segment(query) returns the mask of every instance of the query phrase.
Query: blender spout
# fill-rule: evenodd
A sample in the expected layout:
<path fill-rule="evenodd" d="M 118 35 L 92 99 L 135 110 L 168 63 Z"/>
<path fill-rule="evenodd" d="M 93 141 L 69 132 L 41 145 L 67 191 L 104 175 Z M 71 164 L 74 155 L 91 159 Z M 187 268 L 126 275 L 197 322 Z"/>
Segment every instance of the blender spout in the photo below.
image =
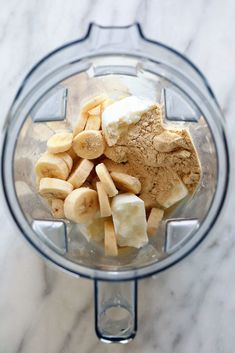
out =
<path fill-rule="evenodd" d="M 116 342 L 117 343 L 127 343 L 134 338 L 137 330 L 137 280 L 119 282 L 101 281 L 95 280 L 94 284 L 95 296 L 95 327 L 98 338 L 102 341 L 108 343 Z"/>

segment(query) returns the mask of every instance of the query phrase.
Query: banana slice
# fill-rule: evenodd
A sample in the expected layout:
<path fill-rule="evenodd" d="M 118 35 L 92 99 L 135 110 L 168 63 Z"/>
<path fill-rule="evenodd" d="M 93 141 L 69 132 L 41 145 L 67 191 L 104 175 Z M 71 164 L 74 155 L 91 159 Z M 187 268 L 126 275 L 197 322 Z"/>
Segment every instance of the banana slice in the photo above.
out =
<path fill-rule="evenodd" d="M 39 187 L 39 191 L 40 195 L 46 198 L 53 198 L 64 199 L 72 192 L 73 188 L 73 187 L 69 182 L 55 178 L 42 178 L 40 181 Z"/>
<path fill-rule="evenodd" d="M 103 94 L 102 95 L 96 96 L 87 101 L 85 104 L 84 103 L 81 109 L 81 112 L 85 112 L 86 113 L 90 111 L 94 108 L 99 105 L 108 98 L 107 97 L 107 96 Z"/>
<path fill-rule="evenodd" d="M 117 256 L 118 254 L 118 250 L 116 236 L 112 219 L 105 221 L 104 225 L 105 237 L 104 239 L 105 253 L 106 256 Z"/>
<path fill-rule="evenodd" d="M 157 230 L 163 217 L 164 213 L 164 211 L 160 209 L 156 208 L 152 208 L 150 214 L 148 218 L 147 225 L 147 232 L 148 236 L 152 236 L 156 235 Z"/>
<path fill-rule="evenodd" d="M 55 135 L 51 136 L 47 142 L 47 146 L 49 154 L 50 153 L 59 153 L 64 152 L 70 149 L 72 145 L 73 134 L 68 132 L 60 132 L 62 133 L 53 134 Z"/>
<path fill-rule="evenodd" d="M 183 137 L 176 133 L 168 131 L 164 131 L 164 132 L 154 137 L 153 142 L 154 147 L 157 151 L 162 152 L 170 152 L 174 150 L 175 148 L 179 147 L 183 147 L 184 141 Z"/>
<path fill-rule="evenodd" d="M 100 115 L 101 111 L 101 105 L 97 105 L 96 107 L 88 111 L 89 115 Z"/>
<path fill-rule="evenodd" d="M 94 166 L 94 163 L 88 160 L 84 159 L 80 161 L 75 169 L 70 176 L 68 180 L 68 182 L 72 184 L 75 187 L 73 188 L 78 188 L 85 182 Z"/>
<path fill-rule="evenodd" d="M 101 119 L 99 115 L 90 115 L 88 118 L 86 125 L 85 130 L 100 130 L 101 123 Z"/>
<path fill-rule="evenodd" d="M 118 188 L 123 191 L 130 192 L 135 194 L 139 194 L 141 190 L 141 184 L 139 180 L 137 178 L 124 173 L 113 172 L 110 174 L 117 188 Z"/>
<path fill-rule="evenodd" d="M 60 199 L 52 199 L 51 202 L 51 212 L 54 218 L 63 218 L 65 217 L 64 212 L 64 201 Z"/>
<path fill-rule="evenodd" d="M 93 111 L 97 112 L 99 108 L 98 107 L 96 108 L 98 109 L 94 110 L 95 107 L 100 105 L 107 97 L 106 95 L 101 95 L 99 96 L 93 97 L 93 98 L 89 100 L 82 106 L 80 114 L 75 126 L 73 134 L 73 136 L 75 136 L 79 133 L 83 131 L 86 125 L 89 115 L 88 113 L 94 114 Z"/>
<path fill-rule="evenodd" d="M 76 223 L 85 223 L 89 221 L 94 218 L 98 210 L 98 201 L 97 192 L 88 188 L 78 188 L 80 189 L 73 190 L 68 196 L 65 200 L 64 205 L 64 211 L 66 218 L 75 222 Z"/>
<path fill-rule="evenodd" d="M 102 110 L 103 112 L 105 108 L 110 105 L 114 103 L 114 100 L 110 98 L 107 98 L 107 99 L 103 101 L 102 106 Z"/>
<path fill-rule="evenodd" d="M 84 130 L 85 126 L 87 122 L 88 117 L 88 113 L 84 112 L 80 112 L 79 116 L 73 131 L 73 135 L 74 137 L 79 133 Z"/>
<path fill-rule="evenodd" d="M 35 168 L 36 174 L 39 179 L 45 177 L 58 178 L 64 180 L 66 180 L 69 174 L 69 170 L 65 161 L 56 155 L 55 155 L 48 153 L 44 153 L 39 159 L 36 163 Z"/>
<path fill-rule="evenodd" d="M 61 153 L 55 154 L 59 157 L 63 159 L 67 166 L 69 170 L 69 172 L 70 172 L 73 166 L 73 160 L 68 153 L 64 152 L 65 153 Z"/>
<path fill-rule="evenodd" d="M 107 217 L 111 216 L 112 213 L 110 205 L 109 199 L 105 190 L 101 182 L 97 182 L 96 185 L 98 196 L 99 203 L 100 209 L 100 213 L 101 217 Z"/>
<path fill-rule="evenodd" d="M 86 130 L 82 132 L 81 132 L 74 138 L 73 143 L 73 148 L 77 155 L 80 157 L 87 159 L 95 159 L 99 157 L 103 154 L 105 148 L 105 144 L 104 139 L 100 131 L 90 130 Z"/>
<path fill-rule="evenodd" d="M 184 198 L 188 195 L 188 190 L 184 184 L 178 176 L 176 177 L 175 175 L 175 181 L 174 183 L 169 190 L 166 191 L 156 197 L 157 202 L 162 206 L 166 208 L 168 208 L 170 207 Z"/>
<path fill-rule="evenodd" d="M 103 185 L 104 188 L 109 197 L 112 197 L 118 194 L 118 190 L 117 190 L 113 181 L 106 167 L 103 163 L 101 163 L 97 165 L 95 169 L 98 176 Z"/>

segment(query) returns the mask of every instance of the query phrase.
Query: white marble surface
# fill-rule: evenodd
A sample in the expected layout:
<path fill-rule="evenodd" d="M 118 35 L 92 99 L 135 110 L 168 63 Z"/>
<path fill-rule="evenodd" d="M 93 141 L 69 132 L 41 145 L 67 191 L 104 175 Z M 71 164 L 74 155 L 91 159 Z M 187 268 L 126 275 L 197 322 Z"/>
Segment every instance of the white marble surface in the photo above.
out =
<path fill-rule="evenodd" d="M 93 285 L 91 281 L 73 278 L 50 267 L 39 258 L 18 234 L 11 221 L 6 218 L 6 213 L 0 205 L 0 353 L 69 353 L 108 352 L 205 353 L 230 353 L 234 351 L 235 341 L 234 327 L 235 323 L 235 230 L 233 182 L 225 211 L 210 235 L 200 248 L 180 264 L 152 279 L 141 281 L 139 287 L 139 329 L 136 339 L 128 345 L 106 345 L 99 342 L 95 335 L 93 325 Z M 166 1 L 144 0 L 97 0 L 52 1 L 42 0 L 1 0 L 0 23 L 0 124 L 2 122 L 12 99 L 22 79 L 34 63 L 49 51 L 66 42 L 81 36 L 85 33 L 89 21 L 93 21 L 105 25 L 125 25 L 137 20 L 142 24 L 145 33 L 148 37 L 162 41 L 187 54 L 201 69 L 208 78 L 217 96 L 225 115 L 229 132 L 233 137 L 235 132 L 234 110 L 235 106 L 235 48 L 234 44 L 235 22 L 235 2 L 231 0 L 190 0 Z M 235 151 L 232 144 L 232 157 Z"/>

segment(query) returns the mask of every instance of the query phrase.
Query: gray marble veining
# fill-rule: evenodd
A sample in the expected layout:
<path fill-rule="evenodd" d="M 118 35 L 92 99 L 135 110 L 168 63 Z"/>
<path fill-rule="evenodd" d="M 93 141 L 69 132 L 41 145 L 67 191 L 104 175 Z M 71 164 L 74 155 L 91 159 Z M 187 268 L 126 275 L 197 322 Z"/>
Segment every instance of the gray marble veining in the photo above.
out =
<path fill-rule="evenodd" d="M 105 345 L 96 338 L 93 325 L 93 285 L 91 281 L 73 278 L 51 267 L 40 259 L 19 235 L 1 203 L 0 209 L 0 223 L 2 227 L 0 237 L 0 353 L 66 353 L 113 352 L 200 353 L 232 353 L 235 345 L 234 325 L 235 321 L 235 283 L 234 279 L 235 257 L 235 221 L 234 214 L 235 200 L 232 194 L 235 185 L 233 180 L 230 190 L 230 195 L 223 213 L 210 235 L 193 254 L 175 267 L 151 279 L 141 281 L 139 287 L 139 329 L 135 340 L 127 345 Z M 50 51 L 66 42 L 84 35 L 90 21 L 105 25 L 125 25 L 137 21 L 141 23 L 145 34 L 150 38 L 161 41 L 183 52 L 199 67 L 209 80 L 225 114 L 229 135 L 234 137 L 235 131 L 234 111 L 235 107 L 235 68 L 234 61 L 235 3 L 231 0 L 199 1 L 121 0 L 117 1 L 103 0 L 55 1 L 1 0 L 0 23 L 0 46 L 1 50 L 0 67 L 0 121 L 1 125 L 16 91 L 25 75 L 36 61 Z M 235 151 L 234 138 L 231 138 L 231 155 L 233 160 Z"/>

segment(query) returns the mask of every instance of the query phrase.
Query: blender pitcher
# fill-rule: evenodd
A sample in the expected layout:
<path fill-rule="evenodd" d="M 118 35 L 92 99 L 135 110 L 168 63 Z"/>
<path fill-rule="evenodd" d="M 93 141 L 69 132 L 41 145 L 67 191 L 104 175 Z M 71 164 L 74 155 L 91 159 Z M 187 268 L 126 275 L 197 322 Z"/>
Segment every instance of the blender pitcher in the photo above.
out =
<path fill-rule="evenodd" d="M 9 213 L 23 235 L 42 257 L 71 274 L 94 279 L 95 297 L 95 326 L 98 337 L 105 342 L 127 342 L 134 337 L 137 329 L 137 280 L 157 273 L 175 264 L 195 249 L 211 229 L 221 211 L 226 193 L 229 175 L 229 158 L 222 114 L 217 102 L 205 78 L 196 67 L 183 56 L 172 49 L 160 43 L 147 39 L 138 24 L 125 27 L 102 27 L 91 23 L 84 38 L 67 44 L 45 57 L 32 69 L 23 82 L 12 104 L 3 129 L 3 142 L 1 160 L 2 187 Z M 147 245 L 140 249 L 127 252 L 123 249 L 117 258 L 105 257 L 102 248 L 86 240 L 82 235 L 78 225 L 65 219 L 54 220 L 47 205 L 38 194 L 35 178 L 34 166 L 39 157 L 46 149 L 46 143 L 49 137 L 62 129 L 72 129 L 77 119 L 81 100 L 105 92 L 114 98 L 123 95 L 134 94 L 149 98 L 161 103 L 164 123 L 183 128 L 188 128 L 200 160 L 202 172 L 200 183 L 195 193 L 172 209 L 161 223 L 156 237 L 152 237 Z"/>

